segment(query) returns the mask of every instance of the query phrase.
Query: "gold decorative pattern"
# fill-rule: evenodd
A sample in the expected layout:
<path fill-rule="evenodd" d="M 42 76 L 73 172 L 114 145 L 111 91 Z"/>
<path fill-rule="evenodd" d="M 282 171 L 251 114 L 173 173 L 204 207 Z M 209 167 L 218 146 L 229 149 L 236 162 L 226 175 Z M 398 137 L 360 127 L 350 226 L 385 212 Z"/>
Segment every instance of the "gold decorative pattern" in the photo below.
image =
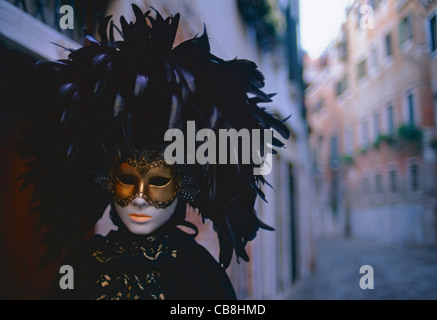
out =
<path fill-rule="evenodd" d="M 141 153 L 138 160 L 129 158 L 124 162 L 134 168 L 139 174 L 143 176 L 147 174 L 151 170 L 157 168 L 164 167 L 171 168 L 174 173 L 174 177 L 171 178 L 174 179 L 174 191 L 171 195 L 170 199 L 166 201 L 159 201 L 155 200 L 149 195 L 145 192 L 139 191 L 132 194 L 126 198 L 122 198 L 117 194 L 116 190 L 116 186 L 118 182 L 117 175 L 115 174 L 116 168 L 113 169 L 110 175 L 112 182 L 112 192 L 114 199 L 120 206 L 125 207 L 129 205 L 135 198 L 139 197 L 144 199 L 151 205 L 156 208 L 161 209 L 166 208 L 171 205 L 177 196 L 179 191 L 180 186 L 180 182 L 179 173 L 175 165 L 168 165 L 164 159 L 159 160 L 150 162 L 147 157 L 147 153 Z"/>
<path fill-rule="evenodd" d="M 161 285 L 160 272 L 152 267 L 142 274 L 138 274 L 138 272 L 130 272 L 127 270 L 119 270 L 107 271 L 101 274 L 96 280 L 94 290 L 93 299 L 102 300 L 138 300 L 142 299 L 165 300 L 165 294 Z M 147 264 L 155 265 L 158 260 L 167 258 L 170 259 L 175 259 L 177 255 L 177 250 L 168 248 L 170 241 L 168 236 L 157 237 L 155 236 L 148 236 L 144 242 L 139 243 L 134 241 L 127 245 L 123 245 L 119 242 L 106 238 L 103 248 L 93 252 L 92 257 L 106 270 L 106 266 L 121 260 L 136 257 L 143 257 Z M 129 262 L 125 264 L 129 267 Z"/>

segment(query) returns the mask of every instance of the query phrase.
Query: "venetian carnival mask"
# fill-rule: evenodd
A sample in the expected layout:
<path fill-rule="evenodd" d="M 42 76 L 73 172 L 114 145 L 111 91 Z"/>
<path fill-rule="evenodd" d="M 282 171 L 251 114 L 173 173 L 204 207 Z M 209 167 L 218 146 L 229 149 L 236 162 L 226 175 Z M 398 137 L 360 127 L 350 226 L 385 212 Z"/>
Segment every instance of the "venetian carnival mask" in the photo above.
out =
<path fill-rule="evenodd" d="M 179 179 L 173 167 L 167 165 L 164 160 L 160 160 L 149 163 L 144 159 L 137 161 L 130 159 L 120 165 L 116 168 L 113 181 L 114 189 L 114 199 L 120 206 L 124 207 L 130 204 L 135 198 L 139 197 L 144 199 L 153 207 L 161 209 L 170 206 L 176 197 L 179 186 Z"/>
<path fill-rule="evenodd" d="M 176 168 L 174 166 L 170 166 L 162 159 L 154 161 L 150 161 L 146 155 L 142 154 L 134 159 L 128 159 L 115 167 L 112 173 L 112 180 L 114 203 L 117 213 L 124 224 L 132 233 L 141 235 L 151 233 L 166 223 L 172 216 L 176 208 L 178 201 L 177 197 L 180 181 Z"/>

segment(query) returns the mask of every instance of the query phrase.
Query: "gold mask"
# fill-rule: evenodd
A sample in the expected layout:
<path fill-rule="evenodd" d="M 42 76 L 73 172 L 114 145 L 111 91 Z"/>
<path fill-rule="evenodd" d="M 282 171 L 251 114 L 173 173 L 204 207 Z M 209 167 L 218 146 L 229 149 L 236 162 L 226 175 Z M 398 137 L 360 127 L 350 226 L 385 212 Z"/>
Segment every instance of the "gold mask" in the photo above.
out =
<path fill-rule="evenodd" d="M 129 205 L 136 197 L 141 197 L 154 207 L 159 208 L 165 208 L 171 205 L 176 198 L 179 187 L 179 179 L 176 170 L 174 166 L 170 166 L 163 160 L 154 161 L 149 163 L 146 158 L 142 158 L 138 161 L 130 159 L 116 167 L 112 175 L 114 200 L 122 207 Z"/>

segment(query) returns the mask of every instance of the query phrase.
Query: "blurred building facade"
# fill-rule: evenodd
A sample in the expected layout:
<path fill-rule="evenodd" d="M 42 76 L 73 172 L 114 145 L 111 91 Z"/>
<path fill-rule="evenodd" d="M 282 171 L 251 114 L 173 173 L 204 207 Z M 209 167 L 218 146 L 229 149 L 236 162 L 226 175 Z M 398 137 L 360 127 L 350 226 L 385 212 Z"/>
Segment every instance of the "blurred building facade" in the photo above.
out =
<path fill-rule="evenodd" d="M 257 208 L 261 220 L 275 228 L 275 232 L 259 231 L 257 238 L 247 246 L 250 263 L 233 261 L 228 271 L 239 299 L 274 299 L 286 297 L 288 292 L 299 279 L 309 275 L 313 262 L 312 227 L 313 197 L 308 144 L 308 129 L 303 99 L 302 63 L 299 42 L 299 30 L 298 0 L 267 0 L 263 1 L 235 0 L 206 1 L 198 0 L 164 1 L 142 0 L 130 1 L 109 0 L 103 1 L 12 1 L 0 0 L 0 37 L 3 46 L 17 50 L 36 59 L 54 59 L 65 58 L 67 53 L 60 48 L 50 45 L 52 41 L 68 48 L 76 48 L 83 43 L 82 29 L 95 30 L 97 17 L 112 14 L 117 25 L 120 14 L 128 19 L 134 19 L 130 4 L 135 3 L 142 9 L 156 8 L 163 16 L 181 13 L 180 27 L 176 39 L 177 44 L 189 38 L 202 33 L 205 25 L 210 39 L 211 51 L 219 57 L 229 60 L 237 57 L 255 61 L 266 78 L 266 92 L 278 93 L 273 102 L 267 106 L 268 110 L 282 118 L 292 115 L 287 122 L 293 136 L 273 160 L 271 174 L 266 177 L 273 189 L 265 188 L 268 204 L 258 201 Z M 44 287 L 43 280 L 47 274 L 29 291 L 29 282 L 35 274 L 32 270 L 37 256 L 10 259 L 8 273 L 17 273 L 16 278 L 24 279 L 13 283 L 2 277 L 0 297 L 7 291 L 6 297 L 23 297 L 23 290 L 27 290 L 26 297 L 43 298 L 38 290 Z M 199 242 L 205 245 L 214 256 L 218 257 L 218 245 L 210 224 L 200 225 Z M 73 30 L 60 30 L 58 22 L 60 18 L 59 9 L 62 4 L 73 4 L 75 26 Z M 5 244 L 2 252 L 13 252 L 19 248 L 13 240 L 1 241 Z M 22 238 L 21 243 L 32 242 L 35 248 L 41 240 L 35 241 L 30 233 Z M 9 191 L 11 198 L 21 197 L 17 185 Z M 7 160 L 12 151 L 1 150 Z M 8 178 L 16 179 L 18 172 Z M 22 264 L 27 264 L 28 268 L 23 271 Z M 7 225 L 13 225 L 13 221 L 8 221 Z"/>
<path fill-rule="evenodd" d="M 317 61 L 307 61 L 305 73 L 308 81 L 312 82 L 306 93 L 309 123 L 312 130 L 309 141 L 313 157 L 313 174 L 318 196 L 318 233 L 375 240 L 381 243 L 393 245 L 414 245 L 437 246 L 436 162 L 435 45 L 436 24 L 435 11 L 436 1 L 381 0 L 357 0 L 347 11 L 347 18 L 337 38 Z"/>

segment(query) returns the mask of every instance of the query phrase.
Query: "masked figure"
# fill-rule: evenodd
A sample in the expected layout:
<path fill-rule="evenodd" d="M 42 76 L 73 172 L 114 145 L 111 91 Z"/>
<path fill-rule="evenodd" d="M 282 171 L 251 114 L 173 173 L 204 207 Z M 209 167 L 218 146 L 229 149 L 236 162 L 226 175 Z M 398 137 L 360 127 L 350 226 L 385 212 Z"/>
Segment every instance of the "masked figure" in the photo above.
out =
<path fill-rule="evenodd" d="M 47 226 L 46 241 L 49 249 L 42 260 L 43 264 L 63 255 L 64 263 L 74 268 L 74 290 L 56 290 L 56 298 L 99 299 L 235 299 L 235 292 L 225 271 L 234 254 L 245 261 L 249 259 L 245 250 L 247 242 L 253 240 L 259 228 L 270 229 L 257 218 L 254 208 L 256 196 L 265 197 L 260 187 L 266 182 L 263 177 L 254 175 L 254 170 L 260 164 L 199 164 L 187 161 L 190 155 L 184 152 L 184 161 L 171 164 L 165 160 L 165 151 L 171 142 L 164 140 L 167 129 L 177 129 L 186 134 L 186 123 L 193 120 L 197 130 L 208 129 L 218 133 L 220 129 L 273 129 L 287 139 L 290 134 L 282 122 L 269 114 L 257 104 L 270 102 L 273 96 L 263 93 L 264 79 L 253 62 L 245 60 L 225 61 L 211 54 L 206 32 L 173 48 L 180 14 L 164 19 L 159 13 L 143 12 L 133 4 L 136 21 L 129 23 L 121 16 L 119 29 L 109 17 L 102 20 L 98 30 L 100 41 L 87 34 L 89 45 L 71 52 L 68 59 L 37 63 L 35 75 L 34 103 L 28 116 L 29 128 L 23 135 L 19 147 L 22 157 L 28 160 L 29 169 L 22 178 L 25 186 L 34 186 L 34 210 L 41 215 L 40 224 Z M 187 205 L 198 208 L 202 219 L 211 219 L 218 237 L 220 248 L 219 262 L 194 240 L 198 229 L 184 219 Z M 93 228 L 109 204 L 111 220 L 119 228 L 106 236 L 92 235 Z M 193 233 L 182 232 L 179 226 L 191 227 Z M 273 147 L 283 147 L 282 143 L 273 137 Z M 113 33 L 117 33 L 122 40 L 116 41 Z"/>

